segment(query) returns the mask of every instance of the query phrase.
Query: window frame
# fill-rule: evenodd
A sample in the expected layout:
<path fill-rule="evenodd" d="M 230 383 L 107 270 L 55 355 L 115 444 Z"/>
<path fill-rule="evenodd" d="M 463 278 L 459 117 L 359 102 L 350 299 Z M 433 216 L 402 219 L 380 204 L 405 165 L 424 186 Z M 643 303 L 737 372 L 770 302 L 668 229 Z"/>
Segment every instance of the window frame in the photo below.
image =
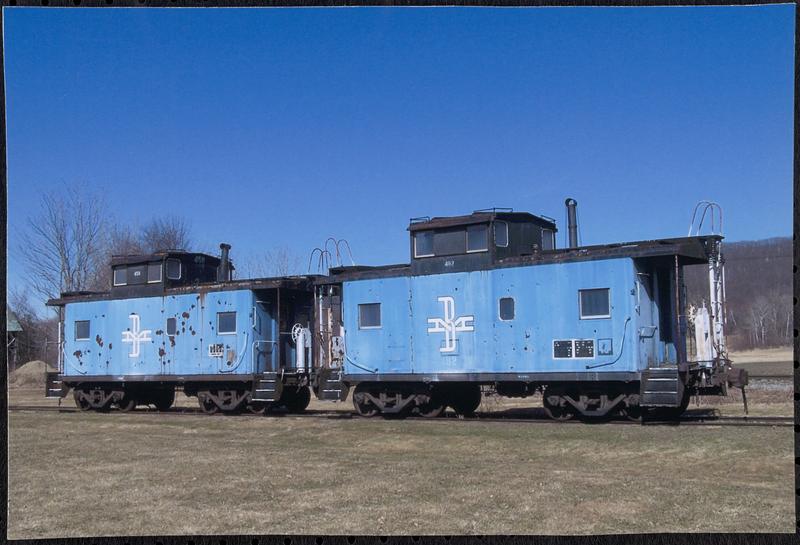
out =
<path fill-rule="evenodd" d="M 360 303 L 357 305 L 358 311 L 357 321 L 358 321 L 358 330 L 382 329 L 382 306 L 380 302 L 372 302 L 370 303 Z M 372 306 L 377 304 L 378 308 L 378 325 L 372 325 L 366 326 L 362 325 L 362 315 L 361 311 L 362 307 L 368 306 Z"/>
<path fill-rule="evenodd" d="M 91 340 L 91 320 L 74 320 L 74 341 L 87 341 Z M 78 335 L 78 325 L 83 323 L 87 324 L 87 337 L 83 337 L 79 338 Z"/>
<path fill-rule="evenodd" d="M 611 287 L 604 287 L 602 288 L 587 288 L 578 290 L 578 301 L 579 319 L 582 320 L 607 319 L 611 318 Z M 582 295 L 584 292 L 597 291 L 606 290 L 607 297 L 608 314 L 603 315 L 583 315 L 582 299 Z"/>
<path fill-rule="evenodd" d="M 119 266 L 112 269 L 112 286 L 127 286 L 127 266 Z M 119 270 L 125 273 L 125 281 L 121 283 L 116 283 L 116 274 Z"/>
<path fill-rule="evenodd" d="M 166 269 L 166 276 L 168 280 L 180 280 L 182 277 L 182 263 L 180 259 L 174 258 L 168 258 L 166 261 L 167 266 Z M 169 262 L 178 262 L 178 276 L 176 277 L 170 276 L 169 271 Z"/>
<path fill-rule="evenodd" d="M 414 258 L 434 257 L 435 255 L 433 248 L 434 248 L 434 231 L 430 230 L 422 230 L 414 233 L 413 238 L 414 254 Z M 417 250 L 417 236 L 422 234 L 428 234 L 431 239 L 430 241 L 431 253 L 427 254 L 419 254 Z"/>
<path fill-rule="evenodd" d="M 168 337 L 173 337 L 176 335 L 177 331 L 177 318 L 173 317 L 170 317 L 166 319 L 165 331 Z M 172 320 L 174 324 L 174 329 L 173 333 L 169 333 L 170 327 L 169 325 Z"/>
<path fill-rule="evenodd" d="M 498 299 L 498 317 L 500 321 L 507 322 L 514 321 L 516 317 L 516 304 L 514 296 L 505 296 Z M 512 304 L 512 314 L 511 318 L 503 318 L 501 302 L 505 299 L 511 300 Z"/>
<path fill-rule="evenodd" d="M 509 245 L 509 231 L 508 222 L 501 220 L 496 220 L 493 224 L 493 232 L 494 242 L 496 247 L 507 248 Z M 497 226 L 502 223 L 505 227 L 505 235 L 506 243 L 501 245 L 497 241 Z"/>
<path fill-rule="evenodd" d="M 489 252 L 489 228 L 488 224 L 474 224 L 472 225 L 467 225 L 464 231 L 465 235 L 465 249 L 467 254 L 476 253 Z M 480 227 L 484 228 L 486 244 L 484 248 L 472 250 L 469 249 L 470 244 L 470 229 L 475 229 L 476 227 Z"/>
<path fill-rule="evenodd" d="M 216 333 L 219 335 L 237 335 L 237 311 L 217 311 L 216 328 Z M 223 332 L 220 328 L 220 317 L 224 314 L 233 314 L 234 318 L 234 326 L 232 331 L 227 331 Z"/>
<path fill-rule="evenodd" d="M 151 262 L 147 264 L 147 284 L 154 283 L 158 283 L 162 282 L 163 278 L 163 262 Z M 150 273 L 151 267 L 158 265 L 159 276 L 157 280 L 150 280 Z"/>

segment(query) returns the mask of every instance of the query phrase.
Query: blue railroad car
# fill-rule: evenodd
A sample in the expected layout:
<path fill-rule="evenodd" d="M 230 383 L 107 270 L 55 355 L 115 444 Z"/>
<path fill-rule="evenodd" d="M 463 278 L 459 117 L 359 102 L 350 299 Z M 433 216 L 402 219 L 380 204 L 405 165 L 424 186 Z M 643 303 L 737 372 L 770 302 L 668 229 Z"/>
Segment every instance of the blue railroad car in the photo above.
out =
<path fill-rule="evenodd" d="M 59 381 L 61 393 L 72 387 L 77 405 L 83 409 L 106 410 L 113 406 L 127 411 L 139 404 L 152 404 L 164 411 L 174 403 L 175 388 L 180 386 L 187 395 L 196 395 L 204 412 L 247 410 L 258 412 L 277 402 L 294 411 L 303 410 L 310 400 L 309 382 L 310 366 L 303 363 L 306 348 L 297 349 L 297 330 L 293 339 L 288 330 L 295 324 L 308 326 L 312 318 L 312 290 L 310 277 L 293 277 L 236 281 L 230 279 L 229 245 L 223 245 L 221 258 L 199 253 L 171 251 L 142 256 L 115 256 L 112 261 L 112 286 L 108 292 L 64 294 L 48 303 L 61 309 L 62 346 L 59 376 L 51 378 Z"/>
<path fill-rule="evenodd" d="M 361 415 L 414 412 L 426 416 L 439 416 L 447 405 L 464 414 L 475 412 L 481 400 L 481 386 L 494 388 L 500 395 L 524 397 L 542 391 L 546 413 L 555 419 L 621 413 L 637 420 L 645 407 L 652 407 L 678 414 L 686 408 L 690 394 L 724 394 L 728 384 L 743 386 L 747 376 L 731 366 L 720 344 L 709 361 L 690 361 L 686 351 L 687 323 L 683 267 L 696 264 L 709 266 L 718 279 L 720 273 L 719 236 L 701 236 L 577 248 L 574 221 L 570 226 L 571 248 L 555 249 L 556 223 L 548 218 L 494 209 L 456 217 L 411 220 L 411 264 L 380 267 L 339 267 L 317 282 L 317 367 L 338 368 L 344 387 L 354 386 L 353 405 Z M 575 200 L 567 200 L 570 218 L 574 218 Z"/>

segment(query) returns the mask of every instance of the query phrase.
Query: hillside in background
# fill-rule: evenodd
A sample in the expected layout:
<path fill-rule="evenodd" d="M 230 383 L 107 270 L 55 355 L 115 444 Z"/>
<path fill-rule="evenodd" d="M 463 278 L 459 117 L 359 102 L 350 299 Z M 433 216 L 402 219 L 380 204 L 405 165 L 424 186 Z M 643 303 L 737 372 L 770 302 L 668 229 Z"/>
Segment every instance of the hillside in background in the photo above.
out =
<path fill-rule="evenodd" d="M 725 266 L 728 326 L 727 332 L 729 347 L 735 350 L 790 345 L 792 337 L 792 240 L 788 236 L 763 240 L 722 243 Z M 708 301 L 708 279 L 706 266 L 692 266 L 685 269 L 685 279 L 688 301 L 696 306 Z"/>

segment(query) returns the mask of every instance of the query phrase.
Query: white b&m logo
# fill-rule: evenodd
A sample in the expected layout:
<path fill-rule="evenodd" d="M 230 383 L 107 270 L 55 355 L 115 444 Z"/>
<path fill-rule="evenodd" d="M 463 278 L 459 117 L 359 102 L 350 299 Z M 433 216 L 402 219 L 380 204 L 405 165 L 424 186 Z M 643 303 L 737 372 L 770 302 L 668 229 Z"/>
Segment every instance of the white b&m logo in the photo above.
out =
<path fill-rule="evenodd" d="M 140 353 L 140 343 L 144 342 L 148 342 L 152 340 L 150 336 L 151 330 L 140 330 L 140 317 L 135 314 L 131 314 L 129 317 L 131 321 L 131 329 L 122 332 L 122 343 L 132 343 L 131 350 L 129 354 L 130 358 L 139 357 Z"/>
<path fill-rule="evenodd" d="M 440 353 L 453 353 L 456 349 L 456 336 L 458 332 L 470 332 L 474 331 L 474 316 L 462 316 L 455 319 L 455 302 L 453 297 L 447 296 L 443 296 L 436 299 L 443 304 L 444 318 L 430 318 L 427 320 L 430 326 L 427 330 L 428 333 L 444 333 L 444 345 L 440 349 Z"/>

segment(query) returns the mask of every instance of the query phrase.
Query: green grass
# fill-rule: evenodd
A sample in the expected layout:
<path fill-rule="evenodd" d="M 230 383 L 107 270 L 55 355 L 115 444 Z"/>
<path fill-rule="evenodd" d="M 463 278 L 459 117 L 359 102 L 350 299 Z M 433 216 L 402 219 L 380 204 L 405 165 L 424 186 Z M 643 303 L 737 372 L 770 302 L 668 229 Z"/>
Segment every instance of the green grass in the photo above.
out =
<path fill-rule="evenodd" d="M 279 417 L 254 418 L 15 412 L 9 415 L 9 538 L 66 537 L 70 536 L 244 533 L 371 534 L 461 534 L 465 533 L 564 534 L 660 532 L 790 532 L 794 530 L 793 439 L 792 428 L 668 427 L 601 425 L 546 425 L 519 423 L 375 420 Z"/>

